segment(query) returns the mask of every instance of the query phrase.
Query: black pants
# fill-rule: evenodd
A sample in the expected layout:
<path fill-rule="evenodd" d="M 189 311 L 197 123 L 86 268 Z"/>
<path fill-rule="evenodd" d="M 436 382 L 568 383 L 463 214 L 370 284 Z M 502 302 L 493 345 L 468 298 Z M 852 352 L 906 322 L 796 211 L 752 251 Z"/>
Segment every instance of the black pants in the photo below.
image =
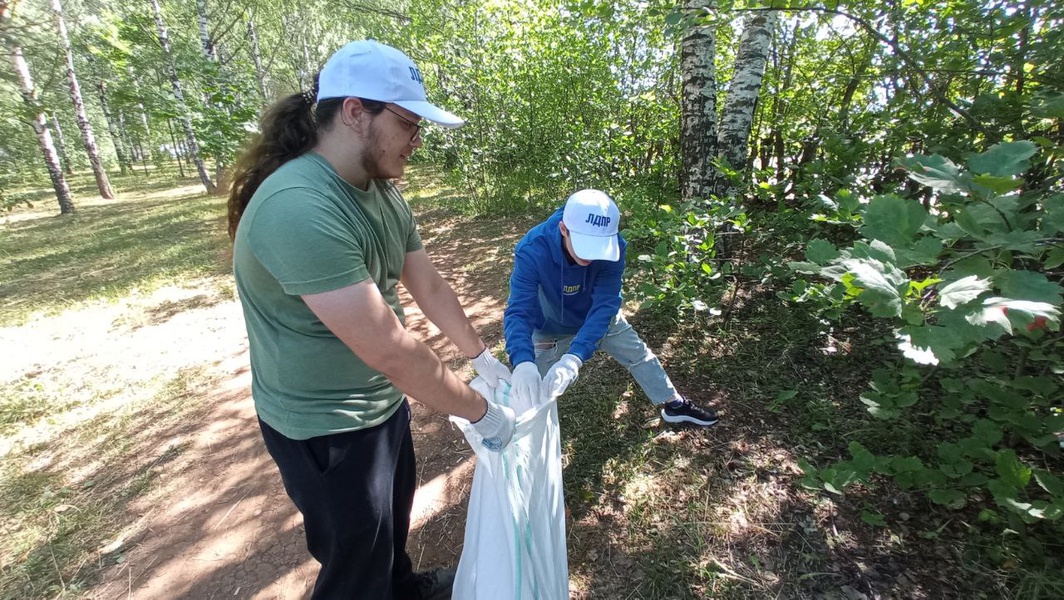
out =
<path fill-rule="evenodd" d="M 386 600 L 416 598 L 411 563 L 406 546 L 416 482 L 415 460 L 410 427 L 411 412 L 406 399 L 388 421 L 374 428 L 300 440 L 289 439 L 259 420 L 267 449 L 279 468 L 285 489 L 303 516 L 309 553 L 322 565 L 311 597 L 316 600 Z"/>

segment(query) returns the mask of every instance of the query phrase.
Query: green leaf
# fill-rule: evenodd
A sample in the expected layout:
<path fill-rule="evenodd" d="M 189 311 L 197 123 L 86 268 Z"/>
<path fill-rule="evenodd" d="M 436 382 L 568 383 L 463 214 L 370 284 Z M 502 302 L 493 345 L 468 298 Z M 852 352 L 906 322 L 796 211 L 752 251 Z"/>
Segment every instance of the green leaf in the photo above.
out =
<path fill-rule="evenodd" d="M 850 251 L 850 258 L 872 259 L 887 264 L 892 264 L 896 262 L 896 256 L 894 248 L 889 244 L 880 240 L 873 240 L 869 243 L 862 240 L 857 240 Z"/>
<path fill-rule="evenodd" d="M 962 182 L 960 171 L 956 165 L 944 157 L 936 154 L 931 156 L 919 155 L 898 159 L 897 164 L 909 172 L 909 177 L 915 181 L 928 186 L 942 193 L 949 194 L 966 192 L 969 187 Z"/>
<path fill-rule="evenodd" d="M 963 459 L 961 450 L 955 443 L 949 442 L 943 442 L 937 446 L 937 454 L 944 462 L 955 462 Z"/>
<path fill-rule="evenodd" d="M 986 152 L 968 158 L 968 166 L 974 173 L 987 174 L 996 177 L 1007 177 L 1022 173 L 1030 167 L 1029 159 L 1038 151 L 1037 145 L 1030 141 L 1024 140 L 1015 142 L 1005 142 L 994 145 Z"/>
<path fill-rule="evenodd" d="M 901 247 L 895 248 L 895 253 L 897 257 L 897 263 L 900 268 L 907 268 L 919 265 L 932 265 L 938 262 L 943 249 L 943 243 L 940 239 L 930 236 L 926 236 L 921 238 L 914 244 L 907 247 Z"/>
<path fill-rule="evenodd" d="M 1011 506 L 1008 501 L 1016 498 L 1017 490 L 1015 486 L 1001 479 L 992 479 L 987 482 L 986 486 L 998 503 L 1004 506 Z"/>
<path fill-rule="evenodd" d="M 1042 225 L 1043 229 L 1049 234 L 1060 233 L 1064 233 L 1064 195 L 1059 194 L 1055 194 L 1042 199 L 1042 206 L 1043 210 Z"/>
<path fill-rule="evenodd" d="M 974 237 L 981 239 L 991 233 L 1007 233 L 1011 231 L 1011 227 L 1006 222 L 1001 212 L 993 207 L 983 203 L 966 205 L 956 213 L 955 218 L 957 223 L 965 232 Z"/>
<path fill-rule="evenodd" d="M 832 243 L 819 239 L 814 239 L 809 242 L 806 249 L 806 258 L 810 261 L 819 265 L 823 265 L 839 256 L 839 251 Z"/>
<path fill-rule="evenodd" d="M 876 464 L 876 457 L 857 441 L 852 441 L 848 447 L 849 451 L 853 457 L 851 463 L 862 479 L 867 477 Z"/>
<path fill-rule="evenodd" d="M 1064 248 L 1059 247 L 1055 247 L 1047 253 L 1043 263 L 1043 269 L 1054 269 L 1064 264 Z"/>
<path fill-rule="evenodd" d="M 1048 324 L 1059 324 L 1060 311 L 1052 305 L 1044 302 L 1036 302 L 996 297 L 985 299 L 981 308 L 965 317 L 972 325 L 985 326 L 992 324 L 1000 326 L 1007 333 L 1011 333 L 1013 324 L 1010 318 L 1015 317 L 1023 325 L 1029 324 L 1039 317 L 1044 318 Z"/>
<path fill-rule="evenodd" d="M 890 463 L 893 472 L 896 473 L 916 472 L 924 469 L 922 461 L 917 457 L 908 457 L 894 456 Z"/>
<path fill-rule="evenodd" d="M 848 259 L 841 262 L 847 273 L 853 275 L 853 285 L 861 289 L 857 299 L 871 311 L 874 316 L 883 317 L 896 317 L 901 315 L 902 303 L 901 289 L 908 289 L 908 279 L 903 272 L 892 265 L 886 265 L 874 259 Z"/>
<path fill-rule="evenodd" d="M 1047 118 L 1064 119 L 1064 93 L 1049 93 L 1039 98 L 1037 102 L 1032 105 L 1032 114 L 1042 118 Z"/>
<path fill-rule="evenodd" d="M 861 519 L 866 523 L 878 527 L 883 527 L 887 525 L 882 514 L 877 513 L 873 513 L 867 510 L 861 510 Z"/>
<path fill-rule="evenodd" d="M 1022 179 L 1018 178 L 997 177 L 986 175 L 980 175 L 973 178 L 974 183 L 984 187 L 999 195 L 1007 193 L 1019 187 L 1024 183 Z"/>
<path fill-rule="evenodd" d="M 837 192 L 835 200 L 840 211 L 853 214 L 861 207 L 860 198 L 849 190 L 842 189 Z"/>
<path fill-rule="evenodd" d="M 974 465 L 970 461 L 963 459 L 959 459 L 954 462 L 946 463 L 940 465 L 940 471 L 948 477 L 956 479 L 961 478 L 970 473 L 974 470 Z"/>
<path fill-rule="evenodd" d="M 1040 232 L 1032 230 L 1027 230 L 1023 231 L 1014 231 L 1007 233 L 994 233 L 987 236 L 985 240 L 989 245 L 996 246 L 1026 254 L 1036 254 L 1038 251 L 1038 243 L 1044 240 L 1044 235 Z"/>
<path fill-rule="evenodd" d="M 788 268 L 795 272 L 806 274 L 821 274 L 821 265 L 809 262 L 792 262 L 787 263 Z"/>
<path fill-rule="evenodd" d="M 941 363 L 948 363 L 956 359 L 956 351 L 964 347 L 967 343 L 964 337 L 952 328 L 932 325 L 915 326 L 911 325 L 900 329 L 895 333 L 899 342 L 898 347 L 906 357 L 919 364 L 935 365 Z"/>
<path fill-rule="evenodd" d="M 1020 462 L 1015 452 L 1010 449 L 1005 449 L 998 452 L 995 464 L 996 471 L 1000 477 L 1003 483 L 1022 490 L 1029 482 L 1032 475 L 1032 470 Z"/>
<path fill-rule="evenodd" d="M 989 281 L 974 275 L 972 275 L 950 283 L 939 291 L 939 300 L 940 304 L 950 309 L 954 309 L 973 300 L 982 293 L 990 289 L 991 285 Z"/>
<path fill-rule="evenodd" d="M 993 265 L 985 254 L 980 253 L 971 255 L 957 261 L 949 272 L 942 275 L 943 279 L 950 280 L 969 275 L 977 275 L 981 277 L 988 278 L 992 277 L 995 272 Z"/>
<path fill-rule="evenodd" d="M 1064 482 L 1058 477 L 1044 470 L 1038 469 L 1034 469 L 1033 475 L 1038 485 L 1051 495 L 1060 498 L 1064 498 Z"/>
<path fill-rule="evenodd" d="M 934 489 L 929 492 L 928 497 L 935 503 L 956 510 L 964 507 L 966 503 L 966 495 L 960 491 L 952 489 Z"/>
<path fill-rule="evenodd" d="M 1056 503 L 1052 504 L 1042 501 L 1034 501 L 1027 510 L 1027 514 L 1037 519 L 1052 520 L 1058 520 L 1064 513 L 1064 507 L 1060 504 Z"/>
<path fill-rule="evenodd" d="M 1045 398 L 1053 397 L 1057 393 L 1059 386 L 1052 377 L 1044 376 L 1023 376 L 1015 379 L 1013 384 L 1017 389 L 1030 391 Z"/>
<path fill-rule="evenodd" d="M 1061 305 L 1061 298 L 1064 291 L 1058 284 L 1049 280 L 1042 272 L 1008 269 L 997 273 L 994 278 L 994 282 L 1005 296 L 1018 299 L 1039 301 L 1057 305 Z"/>
<path fill-rule="evenodd" d="M 876 394 L 862 394 L 860 397 L 861 402 L 865 404 L 868 412 L 877 418 L 887 420 L 895 418 L 899 415 L 897 410 L 884 405 L 880 401 L 880 396 Z"/>
<path fill-rule="evenodd" d="M 910 246 L 914 241 L 916 235 L 928 220 L 929 214 L 918 200 L 906 200 L 893 195 L 883 195 L 873 198 L 864 211 L 864 224 L 860 230 L 861 234 L 868 238 L 882 241 L 895 246 Z"/>
<path fill-rule="evenodd" d="M 975 422 L 972 427 L 972 437 L 986 446 L 991 446 L 999 442 L 1002 438 L 1002 434 L 999 423 L 986 419 L 982 419 Z"/>

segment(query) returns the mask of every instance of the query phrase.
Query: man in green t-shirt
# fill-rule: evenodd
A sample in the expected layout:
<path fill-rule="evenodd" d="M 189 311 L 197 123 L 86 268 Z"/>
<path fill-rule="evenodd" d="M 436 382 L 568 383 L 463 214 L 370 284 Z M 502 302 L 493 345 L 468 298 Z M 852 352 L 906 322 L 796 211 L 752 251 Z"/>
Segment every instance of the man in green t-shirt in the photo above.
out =
<path fill-rule="evenodd" d="M 493 357 L 468 320 L 452 288 L 440 276 L 422 246 L 412 211 L 390 179 L 401 177 L 410 155 L 421 146 L 421 118 L 450 128 L 462 125 L 462 119 L 427 102 L 420 71 L 401 51 L 373 41 L 357 41 L 338 50 L 321 70 L 314 95 L 297 94 L 278 101 L 263 117 L 261 134 L 239 163 L 229 201 L 229 231 L 234 240 L 234 271 L 248 331 L 254 403 L 266 446 L 280 470 L 285 489 L 303 515 L 308 549 L 321 564 L 313 598 L 425 599 L 450 597 L 452 570 L 414 574 L 405 548 L 416 481 L 408 395 L 441 412 L 470 420 L 492 450 L 504 449 L 514 434 L 514 411 L 486 400 L 500 380 L 510 380 L 510 370 Z M 479 375 L 476 391 L 458 379 L 427 346 L 408 334 L 396 286 L 401 281 L 427 317 L 471 360 Z"/>

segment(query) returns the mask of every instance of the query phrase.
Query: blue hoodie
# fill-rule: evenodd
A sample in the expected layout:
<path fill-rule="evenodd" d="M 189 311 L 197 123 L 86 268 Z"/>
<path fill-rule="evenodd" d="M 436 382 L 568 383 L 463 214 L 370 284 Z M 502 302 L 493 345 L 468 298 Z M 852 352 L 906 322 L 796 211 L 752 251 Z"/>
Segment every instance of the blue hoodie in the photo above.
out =
<path fill-rule="evenodd" d="M 535 330 L 546 334 L 575 335 L 569 351 L 584 361 L 590 359 L 621 306 L 621 290 L 625 259 L 626 241 L 619 235 L 620 255 L 617 261 L 598 260 L 585 267 L 575 263 L 568 256 L 559 227 L 563 214 L 564 206 L 544 222 L 532 228 L 515 247 L 514 269 L 510 281 L 510 294 L 504 316 L 504 330 L 507 351 L 512 366 L 535 359 L 532 335 Z"/>

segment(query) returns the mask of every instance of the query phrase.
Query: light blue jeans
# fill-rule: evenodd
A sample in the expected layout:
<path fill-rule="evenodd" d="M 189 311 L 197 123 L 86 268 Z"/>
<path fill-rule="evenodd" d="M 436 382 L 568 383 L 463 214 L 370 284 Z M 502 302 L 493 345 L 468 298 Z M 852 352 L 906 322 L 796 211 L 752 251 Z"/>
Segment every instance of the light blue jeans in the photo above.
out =
<path fill-rule="evenodd" d="M 614 318 L 607 333 L 598 345 L 598 349 L 604 351 L 629 371 L 653 405 L 659 405 L 679 397 L 671 381 L 658 359 L 623 316 L 620 312 Z M 544 334 L 538 331 L 533 333 L 536 365 L 543 376 L 568 350 L 575 335 Z"/>

